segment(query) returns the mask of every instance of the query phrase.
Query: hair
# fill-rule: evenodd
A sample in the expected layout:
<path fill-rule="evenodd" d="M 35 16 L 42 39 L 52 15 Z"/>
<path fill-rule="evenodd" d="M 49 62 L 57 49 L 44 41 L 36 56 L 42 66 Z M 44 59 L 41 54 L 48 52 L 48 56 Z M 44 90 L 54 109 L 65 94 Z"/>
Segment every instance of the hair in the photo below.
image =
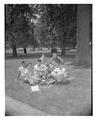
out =
<path fill-rule="evenodd" d="M 21 64 L 24 64 L 25 62 L 26 61 L 22 61 Z"/>
<path fill-rule="evenodd" d="M 53 49 L 52 48 L 51 53 L 57 53 L 57 49 Z"/>
<path fill-rule="evenodd" d="M 43 62 L 39 59 L 36 61 L 41 62 Z"/>
<path fill-rule="evenodd" d="M 32 65 L 32 63 L 29 63 L 25 66 L 28 67 L 28 65 Z"/>

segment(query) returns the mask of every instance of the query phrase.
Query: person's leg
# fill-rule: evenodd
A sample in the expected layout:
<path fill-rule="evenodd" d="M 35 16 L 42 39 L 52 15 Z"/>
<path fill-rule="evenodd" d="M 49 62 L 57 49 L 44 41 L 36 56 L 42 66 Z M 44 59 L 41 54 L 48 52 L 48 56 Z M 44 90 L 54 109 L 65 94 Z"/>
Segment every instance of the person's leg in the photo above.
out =
<path fill-rule="evenodd" d="M 34 84 L 33 79 L 29 78 L 28 81 L 29 84 L 32 85 Z"/>
<path fill-rule="evenodd" d="M 33 84 L 39 84 L 41 82 L 42 78 L 35 76 L 31 76 L 32 81 L 33 79 Z"/>
<path fill-rule="evenodd" d="M 21 83 L 24 83 L 25 80 L 25 76 L 20 76 L 19 80 L 17 80 Z"/>
<path fill-rule="evenodd" d="M 68 77 L 70 76 L 66 73 L 68 72 L 64 72 L 64 78 Z"/>
<path fill-rule="evenodd" d="M 58 81 L 54 78 L 55 77 L 51 75 L 53 74 L 49 73 L 47 77 L 48 79 L 47 83 L 49 84 L 47 85 L 51 85 L 56 83 Z"/>
<path fill-rule="evenodd" d="M 35 76 L 28 76 L 30 77 L 25 77 L 24 81 L 22 82 L 30 84 L 31 85 L 36 85 L 40 79 L 41 78 L 39 78 Z"/>

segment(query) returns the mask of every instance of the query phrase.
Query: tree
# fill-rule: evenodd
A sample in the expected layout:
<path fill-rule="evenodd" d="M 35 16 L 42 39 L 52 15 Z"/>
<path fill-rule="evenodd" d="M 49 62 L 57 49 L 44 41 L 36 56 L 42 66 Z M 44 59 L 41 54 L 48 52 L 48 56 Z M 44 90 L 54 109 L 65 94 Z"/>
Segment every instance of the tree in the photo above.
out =
<path fill-rule="evenodd" d="M 79 65 L 85 67 L 89 66 L 91 64 L 90 57 L 90 50 L 89 46 L 90 36 L 90 31 L 91 15 L 90 16 L 91 9 L 91 5 L 87 4 L 82 4 L 84 5 L 78 5 L 77 16 L 77 53 L 75 61 L 75 65 Z"/>
<path fill-rule="evenodd" d="M 32 43 L 35 43 L 34 36 L 33 28 L 30 26 L 31 20 L 33 17 L 35 20 L 36 16 L 35 18 L 34 13 L 35 11 L 33 7 L 35 6 L 31 6 L 27 4 L 7 4 L 9 5 L 5 5 L 6 13 L 5 11 L 6 18 L 5 22 L 6 34 L 5 34 L 10 42 L 10 44 L 13 50 L 13 56 L 17 56 L 17 52 L 16 49 L 19 45 L 20 46 L 24 48 L 24 53 L 27 53 L 26 49 L 27 45 L 31 44 L 35 45 Z"/>
<path fill-rule="evenodd" d="M 52 29 L 50 30 L 53 34 L 53 30 L 56 32 L 51 36 L 54 36 L 54 40 L 53 38 L 52 41 L 53 39 L 52 44 L 54 43 L 55 45 L 55 38 L 57 38 L 56 43 L 58 40 L 58 45 L 59 43 L 62 49 L 62 52 L 60 53 L 64 54 L 65 53 L 64 49 L 67 45 L 67 40 L 70 33 L 71 29 L 76 26 L 76 5 L 71 4 L 69 5 L 70 4 L 64 5 L 66 4 L 62 5 L 64 4 L 48 4 L 50 5 L 45 5 L 44 9 L 45 8 L 44 14 L 43 12 L 42 17 L 44 21 L 46 20 L 47 25 L 51 26 L 50 28 Z M 73 32 L 73 34 L 77 34 L 75 33 Z"/>

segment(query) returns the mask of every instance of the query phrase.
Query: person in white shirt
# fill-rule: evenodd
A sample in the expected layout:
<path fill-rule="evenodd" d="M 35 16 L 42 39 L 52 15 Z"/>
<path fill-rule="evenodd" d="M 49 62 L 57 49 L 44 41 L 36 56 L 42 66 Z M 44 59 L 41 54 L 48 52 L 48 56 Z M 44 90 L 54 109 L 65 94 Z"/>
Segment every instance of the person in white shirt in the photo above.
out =
<path fill-rule="evenodd" d="M 25 82 L 33 83 L 33 79 L 32 78 L 33 72 L 32 63 L 28 63 L 26 67 L 25 74 Z"/>
<path fill-rule="evenodd" d="M 32 65 L 32 63 L 28 63 L 27 66 L 27 67 L 25 71 L 25 82 L 28 83 L 33 86 L 34 85 L 38 84 L 41 80 L 39 77 L 34 75 L 34 71 Z"/>
<path fill-rule="evenodd" d="M 25 78 L 25 73 L 26 67 L 26 63 L 27 62 L 23 61 L 22 60 L 21 65 L 18 70 L 18 75 L 17 80 L 24 80 Z"/>
<path fill-rule="evenodd" d="M 40 59 L 36 62 L 38 63 L 34 66 L 34 74 L 36 77 L 40 77 L 45 74 L 46 74 L 47 70 L 47 67 L 44 65 L 43 65 L 41 60 Z"/>

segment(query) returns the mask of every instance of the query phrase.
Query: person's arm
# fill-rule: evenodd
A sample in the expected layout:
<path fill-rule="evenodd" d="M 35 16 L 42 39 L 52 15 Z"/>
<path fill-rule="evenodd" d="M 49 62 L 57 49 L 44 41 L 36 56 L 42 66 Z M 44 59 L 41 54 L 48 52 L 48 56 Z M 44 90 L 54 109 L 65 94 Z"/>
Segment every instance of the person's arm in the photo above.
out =
<path fill-rule="evenodd" d="M 48 70 L 47 69 L 47 68 L 44 64 L 43 66 L 43 70 L 42 71 Z"/>
<path fill-rule="evenodd" d="M 44 57 L 44 65 L 47 65 L 48 63 L 48 61 L 46 57 Z"/>
<path fill-rule="evenodd" d="M 58 55 L 58 57 L 63 64 L 65 64 L 64 60 L 60 57 Z"/>
<path fill-rule="evenodd" d="M 38 75 L 39 74 L 39 70 L 38 70 L 37 66 L 34 66 L 34 75 Z"/>
<path fill-rule="evenodd" d="M 25 77 L 27 77 L 28 79 L 29 75 L 29 72 L 26 68 L 25 73 Z"/>
<path fill-rule="evenodd" d="M 43 64 L 43 56 L 41 56 L 40 59 L 42 62 Z"/>
<path fill-rule="evenodd" d="M 50 63 L 51 64 L 53 60 L 53 58 L 51 58 Z"/>

